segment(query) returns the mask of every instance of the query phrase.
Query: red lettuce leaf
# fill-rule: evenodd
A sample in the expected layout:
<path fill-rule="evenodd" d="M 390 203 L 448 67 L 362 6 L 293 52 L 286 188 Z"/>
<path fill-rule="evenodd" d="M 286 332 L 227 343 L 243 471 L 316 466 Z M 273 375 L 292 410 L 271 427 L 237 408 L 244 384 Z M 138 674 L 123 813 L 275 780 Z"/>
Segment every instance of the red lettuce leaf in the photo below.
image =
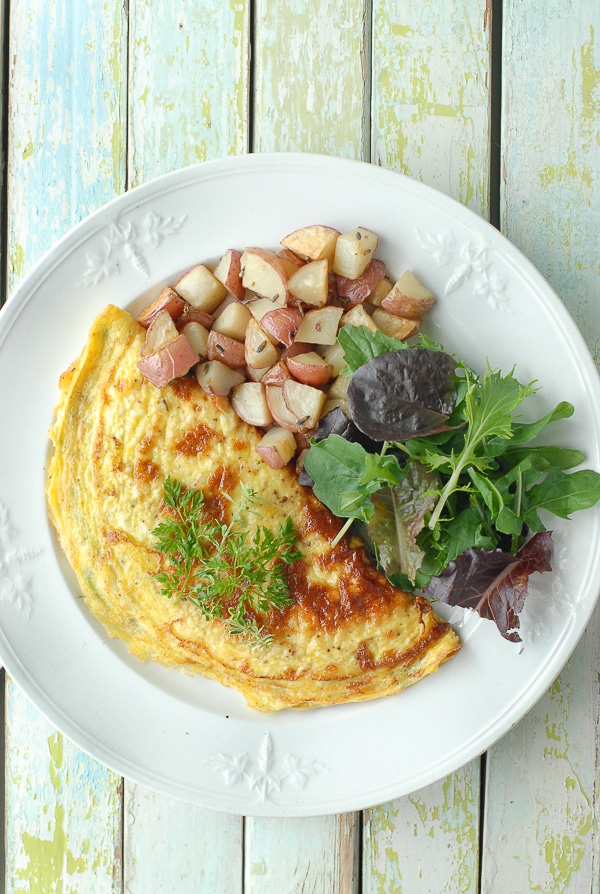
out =
<path fill-rule="evenodd" d="M 523 608 L 528 592 L 529 576 L 534 572 L 551 571 L 552 533 L 546 531 L 535 534 L 522 548 L 516 556 L 498 550 L 469 549 L 448 565 L 440 575 L 431 579 L 424 592 L 428 598 L 448 604 L 473 609 L 482 617 L 494 621 L 503 637 L 512 642 L 520 642 L 519 627 L 519 614 Z"/>

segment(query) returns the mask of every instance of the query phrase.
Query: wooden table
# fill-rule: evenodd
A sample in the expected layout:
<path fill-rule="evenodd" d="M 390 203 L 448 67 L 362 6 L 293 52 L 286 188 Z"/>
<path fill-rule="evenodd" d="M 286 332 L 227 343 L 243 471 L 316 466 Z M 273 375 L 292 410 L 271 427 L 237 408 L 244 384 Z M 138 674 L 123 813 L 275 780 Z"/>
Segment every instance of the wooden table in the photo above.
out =
<path fill-rule="evenodd" d="M 546 276 L 570 310 L 596 357 L 600 351 L 600 6 L 596 0 L 456 0 L 152 0 L 2 0 L 3 151 L 6 169 L 2 199 L 2 279 L 8 293 L 66 230 L 115 195 L 167 171 L 208 159 L 254 151 L 310 151 L 360 159 L 404 172 L 450 194 L 496 224 Z M 7 892 L 122 894 L 289 894 L 376 894 L 575 892 L 600 892 L 600 614 L 597 610 L 573 657 L 538 705 L 486 755 L 425 790 L 361 813 L 294 820 L 243 818 L 187 806 L 124 780 L 86 756 L 47 723 L 7 676 L 5 683 L 5 855 Z"/>

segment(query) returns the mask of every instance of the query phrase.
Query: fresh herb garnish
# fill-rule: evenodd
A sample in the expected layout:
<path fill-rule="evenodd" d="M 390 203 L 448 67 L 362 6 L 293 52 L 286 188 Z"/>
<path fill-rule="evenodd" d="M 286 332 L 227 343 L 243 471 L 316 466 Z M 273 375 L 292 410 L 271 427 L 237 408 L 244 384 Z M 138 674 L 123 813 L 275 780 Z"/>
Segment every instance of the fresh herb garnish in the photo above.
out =
<path fill-rule="evenodd" d="M 177 600 L 187 600 L 195 604 L 206 619 L 220 619 L 230 635 L 247 638 L 253 645 L 270 646 L 271 638 L 261 625 L 258 617 L 273 609 L 280 610 L 291 603 L 284 567 L 295 562 L 301 555 L 295 548 L 297 537 L 291 517 L 280 523 L 276 534 L 263 524 L 255 524 L 251 535 L 248 525 L 250 516 L 261 518 L 256 508 L 261 499 L 249 488 L 242 484 L 242 498 L 237 502 L 225 493 L 232 506 L 231 519 L 227 524 L 206 516 L 204 509 L 205 497 L 203 491 L 186 490 L 179 481 L 167 477 L 164 483 L 164 502 L 170 511 L 168 517 L 153 530 L 157 548 L 168 560 L 168 569 L 156 574 L 165 596 Z"/>
<path fill-rule="evenodd" d="M 522 402 L 537 390 L 535 382 L 522 386 L 511 372 L 505 375 L 489 367 L 482 377 L 423 336 L 412 346 L 361 327 L 344 327 L 338 335 L 351 376 L 348 406 L 350 419 L 374 445 L 351 443 L 335 433 L 313 443 L 303 462 L 307 473 L 313 479 L 315 494 L 339 517 L 348 519 L 340 534 L 356 519 L 367 524 L 380 566 L 395 584 L 423 591 L 439 600 L 472 607 L 486 617 L 492 617 L 505 638 L 518 639 L 515 629 L 531 572 L 549 569 L 550 538 L 543 539 L 544 548 L 524 548 L 546 529 L 539 512 L 546 511 L 563 519 L 600 501 L 600 474 L 591 470 L 568 471 L 581 464 L 584 456 L 578 450 L 532 443 L 550 424 L 572 416 L 573 406 L 564 401 L 536 422 L 524 422 L 519 417 Z M 474 581 L 487 583 L 475 599 Z"/>

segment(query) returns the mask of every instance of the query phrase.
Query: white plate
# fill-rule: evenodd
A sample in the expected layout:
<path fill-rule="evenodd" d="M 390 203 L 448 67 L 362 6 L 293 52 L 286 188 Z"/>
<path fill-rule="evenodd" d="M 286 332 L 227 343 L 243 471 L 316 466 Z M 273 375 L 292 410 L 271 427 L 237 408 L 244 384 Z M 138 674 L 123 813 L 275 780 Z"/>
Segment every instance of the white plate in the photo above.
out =
<path fill-rule="evenodd" d="M 557 572 L 539 577 L 538 589 L 546 604 L 533 594 L 522 647 L 505 642 L 491 624 L 453 612 L 465 644 L 461 652 L 436 674 L 395 697 L 364 704 L 270 716 L 251 712 L 235 691 L 132 660 L 120 642 L 110 640 L 86 612 L 56 546 L 46 516 L 44 493 L 47 435 L 57 395 L 57 377 L 78 354 L 94 316 L 109 302 L 136 308 L 195 262 L 217 258 L 227 247 L 274 246 L 290 231 L 305 224 L 325 223 L 343 230 L 362 224 L 381 234 L 379 254 L 397 276 L 410 267 L 440 298 L 428 324 L 433 336 L 474 366 L 516 367 L 519 380 L 541 382 L 535 416 L 565 398 L 576 405 L 575 418 L 556 427 L 557 439 L 584 449 L 588 466 L 599 469 L 600 392 L 596 371 L 582 338 L 560 301 L 523 256 L 489 225 L 457 203 L 403 176 L 361 163 L 307 155 L 253 155 L 190 167 L 129 192 L 81 223 L 49 252 L 0 313 L 0 653 L 7 670 L 49 720 L 86 751 L 124 776 L 165 793 L 214 809 L 253 815 L 316 815 L 364 808 L 413 791 L 467 763 L 509 730 L 545 692 L 575 647 L 594 607 L 600 580 L 599 512 L 591 509 L 555 526 Z"/>

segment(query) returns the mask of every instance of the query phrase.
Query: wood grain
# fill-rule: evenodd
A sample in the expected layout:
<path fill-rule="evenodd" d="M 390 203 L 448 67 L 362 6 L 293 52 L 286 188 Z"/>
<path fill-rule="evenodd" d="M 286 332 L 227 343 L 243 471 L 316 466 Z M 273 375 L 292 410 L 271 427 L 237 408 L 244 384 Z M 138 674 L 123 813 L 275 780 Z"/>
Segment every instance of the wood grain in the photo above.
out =
<path fill-rule="evenodd" d="M 441 9 L 437 4 L 394 0 L 373 0 L 372 143 L 372 162 L 406 173 L 457 199 L 485 217 L 488 213 L 490 164 L 490 34 L 492 25 L 490 3 L 485 0 L 448 0 Z"/>
<path fill-rule="evenodd" d="M 128 171 L 129 185 L 133 186 L 166 172 L 210 159 L 243 153 L 248 150 L 249 44 L 249 0 L 196 0 L 175 5 L 167 0 L 136 0 L 130 3 L 129 116 L 129 150 Z"/>
<path fill-rule="evenodd" d="M 41 5 L 34 0 L 16 0 L 11 5 L 9 90 L 9 152 L 7 162 L 8 282 L 10 290 L 50 246 L 72 225 L 122 190 L 125 182 L 125 136 L 123 118 L 126 102 L 124 22 L 120 5 L 110 7 L 96 0 L 70 5 L 51 0 Z M 6 696 L 6 890 L 49 893 L 89 891 L 121 893 L 121 810 L 120 779 L 74 747 L 42 719 L 16 687 L 9 683 Z"/>
<path fill-rule="evenodd" d="M 255 33 L 253 115 L 254 151 L 296 151 L 320 153 L 369 160 L 369 50 L 369 2 L 346 3 L 341 0 L 291 0 L 285 3 L 257 0 L 255 7 Z"/>
<path fill-rule="evenodd" d="M 600 241 L 600 46 L 600 8 L 596 2 L 548 2 L 541 16 L 538 3 L 510 1 L 504 11 L 502 227 L 504 231 L 547 277 L 572 314 L 597 361 L 600 357 L 600 296 L 598 248 Z M 600 700 L 598 670 L 600 666 L 600 616 L 598 609 L 573 657 L 543 699 L 508 736 L 489 752 L 487 783 L 484 864 L 485 891 L 491 894 L 529 890 L 554 894 L 600 891 L 600 827 L 598 806 L 600 771 Z"/>
<path fill-rule="evenodd" d="M 280 894 L 284 891 L 297 892 L 304 894 L 359 894 L 359 866 L 358 825 L 353 814 L 284 820 L 278 819 L 246 819 L 247 842 L 245 853 L 245 894 Z"/>

